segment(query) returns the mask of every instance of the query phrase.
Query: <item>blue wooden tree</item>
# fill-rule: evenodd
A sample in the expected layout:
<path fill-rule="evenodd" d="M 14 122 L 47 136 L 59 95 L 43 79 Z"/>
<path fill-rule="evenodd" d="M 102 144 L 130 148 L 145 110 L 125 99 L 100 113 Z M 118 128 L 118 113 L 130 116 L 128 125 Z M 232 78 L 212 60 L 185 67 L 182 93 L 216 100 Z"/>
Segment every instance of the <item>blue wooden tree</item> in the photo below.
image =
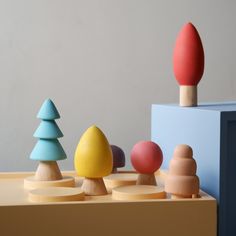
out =
<path fill-rule="evenodd" d="M 35 132 L 33 136 L 39 139 L 30 155 L 30 159 L 40 161 L 38 168 L 35 175 L 35 179 L 42 181 L 49 180 L 57 180 L 62 179 L 62 176 L 56 161 L 66 159 L 67 157 L 65 152 L 63 148 L 57 138 L 63 137 L 63 134 L 56 123 L 54 119 L 59 119 L 60 117 L 59 113 L 53 102 L 48 98 L 43 104 L 38 113 L 36 117 L 42 120 L 39 126 Z"/>

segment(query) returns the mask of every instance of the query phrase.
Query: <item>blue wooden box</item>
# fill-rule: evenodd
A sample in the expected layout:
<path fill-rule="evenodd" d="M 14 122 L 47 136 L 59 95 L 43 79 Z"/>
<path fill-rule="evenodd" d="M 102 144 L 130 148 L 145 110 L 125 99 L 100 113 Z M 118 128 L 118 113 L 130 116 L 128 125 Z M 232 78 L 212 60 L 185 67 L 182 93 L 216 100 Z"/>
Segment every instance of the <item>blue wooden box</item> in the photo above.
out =
<path fill-rule="evenodd" d="M 195 158 L 198 165 L 198 169 L 197 173 L 200 178 L 201 189 L 215 197 L 218 201 L 218 231 L 220 236 L 236 236 L 236 102 L 229 102 L 227 103 L 219 103 L 199 105 L 198 107 L 180 107 L 177 105 L 152 105 L 152 120 L 151 124 L 152 140 L 160 145 L 163 151 L 164 157 L 164 162 L 162 167 L 167 169 L 174 150 L 175 146 L 182 143 L 190 145 L 193 149 Z"/>

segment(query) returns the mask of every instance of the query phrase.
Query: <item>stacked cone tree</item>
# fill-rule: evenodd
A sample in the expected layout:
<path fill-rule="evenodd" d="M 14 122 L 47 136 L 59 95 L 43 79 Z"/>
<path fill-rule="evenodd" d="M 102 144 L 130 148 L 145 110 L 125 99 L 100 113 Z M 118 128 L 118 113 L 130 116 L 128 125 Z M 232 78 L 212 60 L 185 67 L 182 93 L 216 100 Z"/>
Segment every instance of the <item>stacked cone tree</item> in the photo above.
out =
<path fill-rule="evenodd" d="M 62 160 L 67 158 L 66 154 L 58 140 L 58 138 L 63 137 L 63 134 L 57 125 L 55 120 L 60 118 L 58 111 L 53 102 L 49 99 L 46 99 L 38 113 L 37 118 L 42 120 L 39 126 L 35 132 L 33 136 L 39 139 L 32 152 L 29 159 L 40 161 L 37 170 L 35 174 L 35 179 L 41 181 L 50 181 L 63 179 L 57 163 L 58 160 Z"/>
<path fill-rule="evenodd" d="M 169 172 L 165 182 L 165 191 L 172 194 L 172 198 L 194 198 L 198 196 L 199 192 L 199 179 L 197 175 L 196 177 L 196 173 L 197 167 L 196 162 L 193 158 L 193 152 L 191 147 L 187 145 L 181 144 L 183 145 L 179 145 L 175 148 L 172 160 L 170 162 L 169 168 Z"/>

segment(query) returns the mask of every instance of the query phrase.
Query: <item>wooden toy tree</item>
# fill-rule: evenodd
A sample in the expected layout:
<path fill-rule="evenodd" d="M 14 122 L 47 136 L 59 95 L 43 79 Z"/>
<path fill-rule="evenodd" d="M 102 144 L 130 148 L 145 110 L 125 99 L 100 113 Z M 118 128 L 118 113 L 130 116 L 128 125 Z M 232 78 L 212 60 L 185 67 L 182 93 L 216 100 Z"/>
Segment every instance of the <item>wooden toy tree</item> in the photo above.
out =
<path fill-rule="evenodd" d="M 41 181 L 50 181 L 63 179 L 57 163 L 58 160 L 62 160 L 67 158 L 66 154 L 58 140 L 59 138 L 64 136 L 54 120 L 61 118 L 53 102 L 48 98 L 43 104 L 41 108 L 38 113 L 37 118 L 42 120 L 39 126 L 35 132 L 33 136 L 39 139 L 32 152 L 30 156 L 30 159 L 39 161 L 39 165 L 35 174 L 35 179 Z"/>
<path fill-rule="evenodd" d="M 105 135 L 99 128 L 95 126 L 90 126 L 92 127 L 88 128 L 82 136 L 76 149 L 74 161 L 76 171 L 79 176 L 85 177 L 83 182 L 82 187 L 86 195 L 103 195 L 108 194 L 102 177 L 109 175 L 111 173 L 113 164 L 111 148 Z"/>
<path fill-rule="evenodd" d="M 187 145 L 179 145 L 175 148 L 172 160 L 170 161 L 169 172 L 167 177 L 165 181 L 165 191 L 172 194 L 172 198 L 193 198 L 198 196 L 199 190 L 199 179 L 197 175 L 196 177 L 196 173 L 197 167 L 196 162 L 193 158 L 193 152 L 191 147 Z"/>
<path fill-rule="evenodd" d="M 203 74 L 204 70 L 204 52 L 202 44 L 201 39 L 195 27 L 191 23 L 187 23 L 181 30 L 177 38 L 174 50 L 173 57 L 173 66 L 174 72 L 176 79 L 180 85 L 180 106 L 197 106 L 197 86 Z"/>
<path fill-rule="evenodd" d="M 134 146 L 131 152 L 131 162 L 133 166 L 139 174 L 137 182 L 138 185 L 157 185 L 154 173 L 156 171 L 159 169 L 162 163 L 163 159 L 163 155 L 160 147 L 155 143 L 151 141 L 141 141 L 134 145 Z"/>
<path fill-rule="evenodd" d="M 119 147 L 115 145 L 111 145 L 112 152 L 113 158 L 113 168 L 112 173 L 117 173 L 117 168 L 120 168 L 125 166 L 125 155 L 123 150 Z"/>

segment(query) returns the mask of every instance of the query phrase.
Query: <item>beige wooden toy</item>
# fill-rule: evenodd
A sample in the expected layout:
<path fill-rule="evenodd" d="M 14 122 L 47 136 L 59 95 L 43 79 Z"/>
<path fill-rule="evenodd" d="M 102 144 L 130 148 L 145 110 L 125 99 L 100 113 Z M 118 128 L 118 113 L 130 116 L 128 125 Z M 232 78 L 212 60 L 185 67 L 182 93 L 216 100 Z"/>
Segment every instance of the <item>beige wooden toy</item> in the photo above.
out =
<path fill-rule="evenodd" d="M 99 128 L 95 126 L 91 126 L 82 136 L 77 147 L 75 154 L 74 163 L 76 171 L 79 176 L 85 177 L 83 182 L 82 187 L 86 195 L 103 195 L 108 194 L 103 180 L 103 177 L 108 175 L 111 173 L 113 164 L 112 161 L 112 153 L 111 148 L 106 137 L 103 133 Z"/>
<path fill-rule="evenodd" d="M 193 158 L 193 152 L 191 147 L 187 145 L 182 144 L 180 145 L 179 145 L 175 148 L 172 160 L 170 162 L 169 168 L 169 172 L 166 178 L 165 183 L 165 191 L 172 194 L 172 198 L 194 198 L 198 197 L 199 191 L 199 179 L 197 175 L 196 177 L 196 171 L 197 167 L 196 162 Z"/>

